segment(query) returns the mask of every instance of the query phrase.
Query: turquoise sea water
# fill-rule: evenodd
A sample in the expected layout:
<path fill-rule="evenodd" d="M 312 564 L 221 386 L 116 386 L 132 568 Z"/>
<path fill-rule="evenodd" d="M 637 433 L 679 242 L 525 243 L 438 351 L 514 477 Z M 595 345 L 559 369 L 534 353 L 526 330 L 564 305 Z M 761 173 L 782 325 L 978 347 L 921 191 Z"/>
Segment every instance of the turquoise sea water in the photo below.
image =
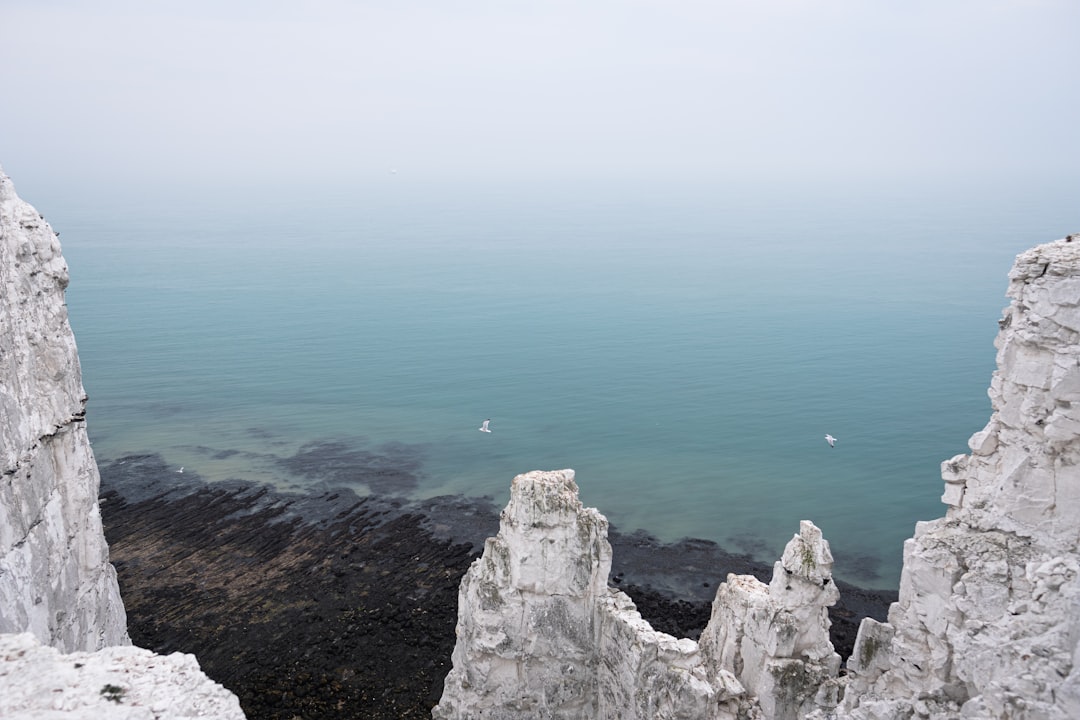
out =
<path fill-rule="evenodd" d="M 865 586 L 896 586 L 903 542 L 917 521 L 941 516 L 939 462 L 961 452 L 990 415 L 986 391 L 994 365 L 994 337 L 1014 254 L 1070 232 L 1073 205 L 1066 193 L 986 191 L 906 192 L 618 187 L 465 187 L 426 185 L 395 177 L 368 186 L 317 192 L 222 193 L 214 197 L 28 198 L 59 231 L 72 276 L 68 300 L 90 400 L 88 426 L 99 462 L 138 452 L 159 452 L 170 464 L 210 480 L 244 478 L 292 487 L 352 481 L 351 465 L 384 470 L 379 490 L 419 496 L 453 493 L 491 496 L 501 507 L 514 474 L 534 469 L 575 468 L 583 499 L 624 530 L 644 528 L 662 538 L 703 537 L 771 562 L 805 517 L 818 523 L 833 546 L 838 575 Z M 408 470 L 417 482 L 399 486 L 393 468 Z M 834 450 L 823 441 L 826 432 L 840 438 Z M 492 434 L 476 431 L 490 417 Z"/>

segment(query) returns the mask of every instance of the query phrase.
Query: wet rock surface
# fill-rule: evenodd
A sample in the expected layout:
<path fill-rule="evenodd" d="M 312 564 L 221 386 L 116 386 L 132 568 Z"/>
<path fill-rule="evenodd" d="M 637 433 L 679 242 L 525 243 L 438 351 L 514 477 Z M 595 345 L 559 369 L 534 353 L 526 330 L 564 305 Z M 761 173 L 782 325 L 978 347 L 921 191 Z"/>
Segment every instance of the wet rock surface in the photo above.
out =
<path fill-rule="evenodd" d="M 248 718 L 427 718 L 440 697 L 454 647 L 458 589 L 462 576 L 482 549 L 482 540 L 498 531 L 498 511 L 488 498 L 442 497 L 409 504 L 398 498 L 360 497 L 348 489 L 326 489 L 305 494 L 284 493 L 247 483 L 202 483 L 193 473 L 178 474 L 155 455 L 140 455 L 102 464 L 103 519 L 128 614 L 129 631 L 135 644 L 162 653 L 178 651 L 195 654 L 206 674 L 237 694 Z M 609 583 L 630 594 L 644 618 L 662 631 L 695 639 L 709 618 L 712 597 L 728 572 L 766 574 L 770 570 L 707 542 L 692 540 L 667 545 L 644 533 L 611 532 L 614 561 Z M 833 609 L 833 641 L 841 655 L 847 656 L 858 622 L 865 614 L 884 619 L 889 596 L 841 587 L 841 605 Z"/>

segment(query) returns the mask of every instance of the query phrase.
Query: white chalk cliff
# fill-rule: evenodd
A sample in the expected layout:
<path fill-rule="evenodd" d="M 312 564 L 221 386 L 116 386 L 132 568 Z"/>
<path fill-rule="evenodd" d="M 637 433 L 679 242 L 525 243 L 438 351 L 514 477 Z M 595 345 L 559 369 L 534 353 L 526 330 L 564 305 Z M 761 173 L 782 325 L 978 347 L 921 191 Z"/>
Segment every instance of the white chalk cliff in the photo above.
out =
<path fill-rule="evenodd" d="M 1080 717 L 1080 676 L 1077 669 L 1080 634 L 1080 237 L 1038 246 L 1017 257 L 1007 294 L 1012 300 L 999 324 L 997 367 L 989 390 L 993 411 L 988 425 L 969 440 L 972 452 L 943 462 L 945 518 L 917 524 L 914 537 L 906 542 L 899 600 L 891 607 L 887 624 L 867 620 L 860 626 L 841 718 L 1024 718 L 1052 720 Z"/>
<path fill-rule="evenodd" d="M 914 537 L 906 542 L 899 600 L 891 607 L 887 624 L 865 619 L 844 676 L 829 640 L 826 608 L 837 601 L 829 547 L 814 524 L 805 521 L 777 563 L 769 586 L 750 576 L 729 576 L 717 592 L 710 621 L 698 643 L 653 631 L 626 595 L 605 585 L 612 558 L 605 517 L 579 503 L 573 471 L 535 472 L 515 477 L 500 528 L 461 582 L 454 665 L 433 715 L 436 720 L 549 718 L 553 719 L 850 720 L 1063 720 L 1080 718 L 1080 364 L 1080 239 L 1079 235 L 1021 253 L 1009 278 L 1011 303 L 999 325 L 997 368 L 990 389 L 993 411 L 989 424 L 969 441 L 972 452 L 943 462 L 945 518 L 917 524 Z"/>
<path fill-rule="evenodd" d="M 9 178 L 0 169 L 0 718 L 108 717 L 171 718 L 210 714 L 224 718 L 243 718 L 237 698 L 199 672 L 193 657 L 176 655 L 163 658 L 130 646 L 125 613 L 103 532 L 98 501 L 99 476 L 84 424 L 87 399 L 65 301 L 68 270 L 55 232 L 35 209 L 18 197 Z M 100 694 L 105 684 L 119 688 L 107 696 Z"/>
<path fill-rule="evenodd" d="M 67 652 L 128 643 L 124 609 L 102 530 L 98 500 L 99 476 L 85 428 L 86 398 L 73 334 L 69 325 L 64 293 L 69 273 L 56 234 L 35 209 L 16 195 L 10 179 L 0 171 L 0 474 L 0 632 L 31 632 L 43 642 Z"/>

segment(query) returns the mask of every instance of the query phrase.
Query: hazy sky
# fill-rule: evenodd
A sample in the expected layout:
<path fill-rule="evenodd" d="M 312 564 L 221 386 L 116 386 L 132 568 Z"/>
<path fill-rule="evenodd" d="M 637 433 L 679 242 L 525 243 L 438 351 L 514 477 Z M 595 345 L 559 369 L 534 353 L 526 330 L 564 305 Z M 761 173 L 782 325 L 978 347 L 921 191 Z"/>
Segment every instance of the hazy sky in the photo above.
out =
<path fill-rule="evenodd" d="M 19 185 L 20 178 L 131 183 L 167 181 L 257 182 L 270 176 L 343 180 L 396 172 L 427 178 L 615 177 L 836 178 L 858 181 L 881 178 L 1023 176 L 1034 182 L 1077 180 L 1080 163 L 1080 3 L 1075 0 L 551 0 L 315 0 L 303 3 L 259 0 L 0 0 L 0 163 Z"/>

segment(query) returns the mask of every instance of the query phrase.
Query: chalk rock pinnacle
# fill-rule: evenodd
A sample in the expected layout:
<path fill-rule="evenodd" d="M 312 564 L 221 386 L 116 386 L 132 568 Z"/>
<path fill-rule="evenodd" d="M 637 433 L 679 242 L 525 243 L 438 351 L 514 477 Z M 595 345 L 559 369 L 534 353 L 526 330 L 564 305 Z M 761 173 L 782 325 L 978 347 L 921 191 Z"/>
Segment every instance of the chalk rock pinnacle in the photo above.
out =
<path fill-rule="evenodd" d="M 442 720 L 482 717 L 498 720 L 533 718 L 643 720 L 658 718 L 700 718 L 704 720 L 791 718 L 811 709 L 831 710 L 837 704 L 836 676 L 840 661 L 829 642 L 826 607 L 839 598 L 831 577 L 832 556 L 818 529 L 807 521 L 788 546 L 770 588 L 750 577 L 730 576 L 718 591 L 711 620 L 701 644 L 655 631 L 639 614 L 628 596 L 605 585 L 612 564 L 606 519 L 594 509 L 582 508 L 572 470 L 521 474 L 513 480 L 510 501 L 501 517 L 501 528 L 463 579 L 459 595 L 458 639 L 442 699 L 432 716 Z"/>
<path fill-rule="evenodd" d="M 65 651 L 86 650 L 127 643 L 126 618 L 102 529 L 98 501 L 99 477 L 83 421 L 87 400 L 64 297 L 69 275 L 56 235 L 35 209 L 17 197 L 10 180 L 0 169 L 0 632 L 31 632 L 43 642 Z"/>
<path fill-rule="evenodd" d="M 832 558 L 829 546 L 818 528 L 808 521 L 802 521 L 799 533 L 787 544 L 781 560 L 775 563 L 772 581 L 768 586 L 751 576 L 729 575 L 726 582 L 719 587 L 709 622 L 702 634 L 700 642 L 702 652 L 715 670 L 731 669 L 750 694 L 757 698 L 766 719 L 793 720 L 812 710 L 835 708 L 839 697 L 839 687 L 836 681 L 841 661 L 830 642 L 827 609 L 840 599 L 831 574 Z"/>
<path fill-rule="evenodd" d="M 458 640 L 454 653 L 454 667 L 444 685 L 448 689 L 436 717 L 461 718 L 478 716 L 499 717 L 541 717 L 532 713 L 553 712 L 555 717 L 594 717 L 596 701 L 595 605 L 605 592 L 612 549 L 606 539 L 607 521 L 597 511 L 581 507 L 572 470 L 535 472 L 514 477 L 510 502 L 502 513 L 499 535 L 486 541 L 483 555 L 472 566 L 460 586 Z"/>
<path fill-rule="evenodd" d="M 987 426 L 970 439 L 971 454 L 954 457 L 942 464 L 946 517 L 917 525 L 914 537 L 906 542 L 899 600 L 891 608 L 887 624 L 864 620 L 849 667 L 851 675 L 840 717 L 886 719 L 902 718 L 1061 719 L 1080 717 L 1080 675 L 1077 671 L 1080 633 L 1080 337 L 1080 244 L 1064 240 L 1036 247 L 1020 255 L 1010 275 L 1009 297 L 1013 299 L 999 324 L 997 364 L 989 392 L 994 411 Z"/>

